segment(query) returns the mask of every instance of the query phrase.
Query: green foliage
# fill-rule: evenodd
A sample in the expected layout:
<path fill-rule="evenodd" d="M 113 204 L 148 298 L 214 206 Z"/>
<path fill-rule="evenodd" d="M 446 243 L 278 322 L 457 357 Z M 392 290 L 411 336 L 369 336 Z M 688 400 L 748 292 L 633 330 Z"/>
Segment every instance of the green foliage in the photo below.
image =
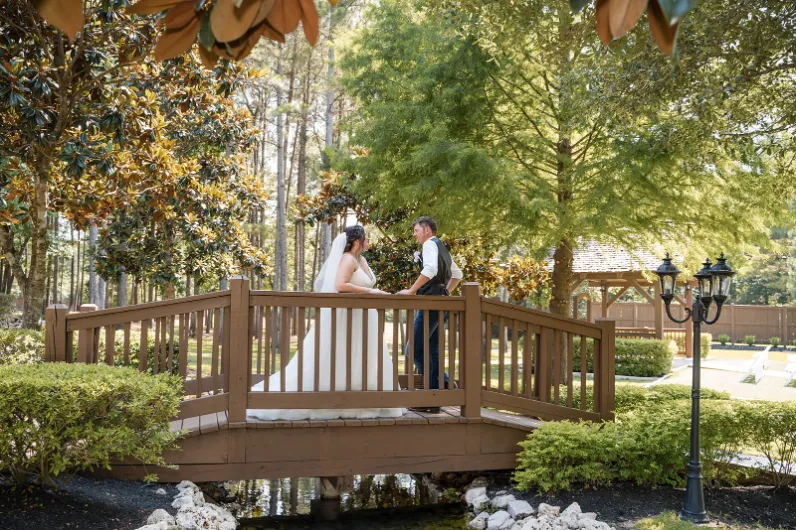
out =
<path fill-rule="evenodd" d="M 773 347 L 775 348 L 779 346 L 781 343 L 781 339 L 778 337 L 771 337 L 769 340 L 769 344 Z"/>
<path fill-rule="evenodd" d="M 636 410 L 672 401 L 691 399 L 691 387 L 686 385 L 657 385 L 650 387 L 645 387 L 640 385 L 617 382 L 615 386 L 615 414 L 620 415 Z M 726 392 L 702 388 L 701 393 L 701 400 L 730 400 L 730 395 Z M 586 410 L 593 410 L 593 395 L 594 389 L 593 382 L 589 380 L 586 390 Z M 581 401 L 579 385 L 576 384 L 573 399 L 573 408 L 580 408 Z M 566 386 L 561 386 L 560 391 L 560 402 L 563 404 L 567 402 Z"/>
<path fill-rule="evenodd" d="M 634 525 L 633 530 L 693 530 L 699 527 L 690 521 L 681 519 L 674 511 L 668 511 L 653 517 L 642 519 Z"/>
<path fill-rule="evenodd" d="M 756 336 L 754 335 L 746 335 L 744 338 L 743 342 L 749 346 L 753 346 L 756 342 Z"/>
<path fill-rule="evenodd" d="M 112 461 L 129 457 L 147 464 L 163 464 L 162 451 L 174 448 L 174 436 L 169 430 L 169 422 L 176 416 L 182 391 L 181 379 L 163 375 L 149 376 L 128 368 L 78 364 L 45 363 L 36 365 L 0 367 L 0 472 L 8 473 L 18 481 L 34 475 L 39 482 L 50 483 L 60 474 L 109 467 Z"/>
<path fill-rule="evenodd" d="M 15 297 L 10 294 L 0 294 L 0 326 L 8 326 L 16 310 Z"/>
<path fill-rule="evenodd" d="M 45 348 L 43 332 L 34 330 L 2 329 L 0 332 L 0 365 L 13 365 L 36 364 L 40 363 L 44 361 Z"/>
<path fill-rule="evenodd" d="M 674 353 L 671 341 L 666 341 L 643 339 L 616 339 L 615 358 L 616 374 L 621 375 L 645 377 L 651 377 L 663 375 L 670 371 Z M 589 373 L 593 373 L 594 343 L 587 340 L 587 369 Z M 573 341 L 574 349 L 574 366 L 580 366 L 580 337 L 574 337 Z"/>
<path fill-rule="evenodd" d="M 796 403 L 792 402 L 751 402 L 742 408 L 740 421 L 748 428 L 745 433 L 749 446 L 766 458 L 767 463 L 765 470 L 769 472 L 774 486 L 779 489 L 789 486 L 794 483 L 794 473 L 796 473 Z"/>
<path fill-rule="evenodd" d="M 599 424 L 592 423 L 548 422 L 522 442 L 514 479 L 521 489 L 537 488 L 544 491 L 567 489 L 576 484 L 593 486 L 610 484 L 616 481 L 629 481 L 646 486 L 682 486 L 685 482 L 685 469 L 690 440 L 690 400 L 669 400 L 630 411 L 620 416 L 616 422 Z M 701 454 L 705 483 L 709 488 L 736 484 L 739 479 L 749 476 L 756 471 L 729 465 L 732 458 L 752 440 L 752 433 L 762 430 L 767 432 L 765 439 L 775 445 L 791 440 L 796 429 L 796 404 L 767 403 L 751 404 L 729 400 L 708 400 L 701 404 Z M 783 408 L 786 412 L 775 416 L 775 421 L 782 423 L 776 431 L 765 431 L 767 421 L 772 428 L 775 422 L 766 420 L 762 412 L 756 416 L 748 412 L 756 407 L 761 411 Z M 794 456 L 792 451 L 783 455 L 794 465 Z"/>
<path fill-rule="evenodd" d="M 712 333 L 702 332 L 700 336 L 700 347 L 701 357 L 705 358 L 709 355 L 712 341 L 713 339 Z M 686 351 L 685 342 L 685 334 L 676 334 L 674 340 L 679 351 Z"/>
<path fill-rule="evenodd" d="M 722 345 L 725 345 L 731 341 L 731 337 L 729 335 L 725 334 L 719 334 L 717 338 L 718 342 Z"/>

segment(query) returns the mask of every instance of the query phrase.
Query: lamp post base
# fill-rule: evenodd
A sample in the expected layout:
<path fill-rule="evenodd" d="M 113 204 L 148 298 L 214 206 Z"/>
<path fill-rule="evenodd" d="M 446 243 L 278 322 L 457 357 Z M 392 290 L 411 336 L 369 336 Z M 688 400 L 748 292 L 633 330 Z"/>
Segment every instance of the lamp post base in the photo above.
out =
<path fill-rule="evenodd" d="M 691 521 L 695 524 L 705 524 L 711 521 L 706 512 L 697 513 L 693 513 L 683 509 L 680 514 L 680 519 Z"/>
<path fill-rule="evenodd" d="M 691 461 L 687 466 L 687 482 L 684 506 L 680 514 L 680 518 L 698 524 L 703 524 L 711 521 L 705 509 L 701 470 L 701 465 L 697 462 Z"/>

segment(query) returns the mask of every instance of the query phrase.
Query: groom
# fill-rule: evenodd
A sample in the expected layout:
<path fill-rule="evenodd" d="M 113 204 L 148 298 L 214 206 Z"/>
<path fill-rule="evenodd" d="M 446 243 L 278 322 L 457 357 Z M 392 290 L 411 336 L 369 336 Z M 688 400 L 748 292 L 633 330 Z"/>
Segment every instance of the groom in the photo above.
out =
<path fill-rule="evenodd" d="M 445 245 L 436 237 L 437 225 L 432 218 L 423 216 L 417 219 L 413 225 L 413 234 L 418 244 L 422 245 L 422 253 L 416 255 L 416 262 L 419 258 L 422 269 L 420 275 L 410 288 L 399 292 L 400 295 L 436 295 L 447 296 L 456 288 L 463 276 L 462 272 L 453 260 Z M 439 389 L 439 346 L 438 335 L 440 326 L 445 324 L 439 322 L 437 311 L 431 311 L 428 316 L 429 322 L 429 364 L 430 370 L 429 379 L 431 389 Z M 424 327 L 423 322 L 424 312 L 419 310 L 414 320 L 414 363 L 418 373 L 424 375 Z M 439 407 L 430 407 L 412 409 L 427 412 L 439 413 Z M 445 387 L 448 388 L 448 375 L 444 374 Z M 448 313 L 444 312 L 444 321 L 448 320 Z"/>

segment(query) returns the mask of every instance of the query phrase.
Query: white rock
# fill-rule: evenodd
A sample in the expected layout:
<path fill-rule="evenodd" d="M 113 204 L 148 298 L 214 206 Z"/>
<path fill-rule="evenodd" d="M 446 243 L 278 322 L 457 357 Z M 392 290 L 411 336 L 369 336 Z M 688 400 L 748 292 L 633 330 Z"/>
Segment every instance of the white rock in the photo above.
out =
<path fill-rule="evenodd" d="M 478 487 L 476 488 L 472 488 L 468 490 L 465 494 L 465 500 L 468 505 L 473 505 L 473 500 L 477 498 L 486 494 L 486 487 Z"/>
<path fill-rule="evenodd" d="M 508 512 L 504 510 L 500 510 L 490 515 L 487 521 L 487 530 L 501 530 L 503 526 L 507 521 L 511 520 L 511 516 Z"/>
<path fill-rule="evenodd" d="M 193 495 L 193 504 L 197 506 L 203 506 L 205 505 L 205 501 L 203 492 L 200 489 L 199 491 L 195 491 Z"/>
<path fill-rule="evenodd" d="M 220 530 L 221 520 L 216 511 L 207 506 L 185 506 L 178 511 L 176 518 L 176 523 L 181 526 L 186 530 Z"/>
<path fill-rule="evenodd" d="M 580 514 L 579 519 L 582 520 L 586 519 L 589 520 L 596 520 L 598 515 L 594 512 L 584 512 Z"/>
<path fill-rule="evenodd" d="M 167 495 L 167 493 L 165 489 L 163 488 L 158 488 L 155 493 L 159 495 Z"/>
<path fill-rule="evenodd" d="M 181 509 L 184 507 L 194 507 L 194 502 L 193 495 L 178 495 L 173 501 L 171 506 L 177 509 Z"/>
<path fill-rule="evenodd" d="M 577 502 L 574 502 L 566 508 L 561 514 L 561 517 L 568 517 L 572 515 L 580 516 L 582 514 L 582 510 Z"/>
<path fill-rule="evenodd" d="M 527 501 L 521 500 L 513 500 L 508 503 L 507 509 L 509 513 L 515 520 L 526 517 L 535 513 L 535 511 L 531 505 Z"/>
<path fill-rule="evenodd" d="M 235 530 L 237 527 L 237 522 L 222 521 L 219 526 L 219 530 Z"/>
<path fill-rule="evenodd" d="M 539 516 L 543 516 L 554 517 L 559 515 L 560 511 L 560 507 L 550 505 L 545 503 L 541 503 L 537 508 L 537 512 Z"/>
<path fill-rule="evenodd" d="M 503 524 L 499 530 L 511 530 L 515 524 L 515 520 L 511 518 L 510 518 L 505 522 Z"/>
<path fill-rule="evenodd" d="M 474 499 L 472 504 L 473 508 L 476 512 L 480 512 L 484 506 L 488 504 L 490 499 L 486 494 L 484 494 Z"/>
<path fill-rule="evenodd" d="M 611 530 L 611 527 L 607 524 L 603 522 L 598 521 L 589 519 L 580 519 L 578 522 L 578 528 L 585 530 Z"/>
<path fill-rule="evenodd" d="M 498 495 L 492 499 L 491 504 L 493 507 L 500 508 L 506 508 L 510 502 L 515 500 L 515 497 L 512 495 Z"/>
<path fill-rule="evenodd" d="M 487 527 L 487 518 L 481 516 L 484 515 L 489 515 L 485 512 L 483 512 L 467 523 L 467 526 L 476 530 L 485 530 Z"/>
<path fill-rule="evenodd" d="M 148 524 L 137 529 L 135 530 L 166 530 L 169 526 L 165 521 L 161 521 L 161 522 L 154 524 Z"/>
<path fill-rule="evenodd" d="M 206 504 L 205 506 L 209 507 L 215 511 L 221 521 L 222 526 L 221 530 L 226 530 L 225 525 L 233 525 L 230 527 L 234 530 L 237 526 L 237 521 L 233 515 L 229 511 L 224 508 L 214 504 Z"/>
<path fill-rule="evenodd" d="M 508 492 L 504 490 L 500 490 L 495 493 L 495 496 L 499 496 L 506 495 Z"/>
<path fill-rule="evenodd" d="M 168 525 L 175 525 L 175 520 L 173 516 L 169 514 L 166 510 L 162 509 L 157 509 L 151 514 L 147 520 L 147 524 L 151 525 L 161 523 L 159 522 L 164 522 Z"/>
<path fill-rule="evenodd" d="M 522 525 L 519 530 L 537 530 L 540 526 L 539 520 L 533 517 L 529 517 L 519 522 Z"/>

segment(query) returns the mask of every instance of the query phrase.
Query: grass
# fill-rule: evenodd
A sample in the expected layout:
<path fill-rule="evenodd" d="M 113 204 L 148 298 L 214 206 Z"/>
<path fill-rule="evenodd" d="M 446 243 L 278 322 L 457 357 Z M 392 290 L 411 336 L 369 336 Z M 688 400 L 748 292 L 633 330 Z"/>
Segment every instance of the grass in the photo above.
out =
<path fill-rule="evenodd" d="M 671 511 L 667 511 L 653 517 L 642 519 L 635 523 L 634 530 L 695 530 L 706 527 L 703 525 L 697 525 L 689 521 L 681 520 L 675 512 Z M 761 526 L 757 525 L 753 527 L 742 526 L 730 524 L 713 519 L 709 525 L 710 529 L 727 530 L 739 530 L 749 528 L 753 528 L 756 530 L 774 530 Z"/>

